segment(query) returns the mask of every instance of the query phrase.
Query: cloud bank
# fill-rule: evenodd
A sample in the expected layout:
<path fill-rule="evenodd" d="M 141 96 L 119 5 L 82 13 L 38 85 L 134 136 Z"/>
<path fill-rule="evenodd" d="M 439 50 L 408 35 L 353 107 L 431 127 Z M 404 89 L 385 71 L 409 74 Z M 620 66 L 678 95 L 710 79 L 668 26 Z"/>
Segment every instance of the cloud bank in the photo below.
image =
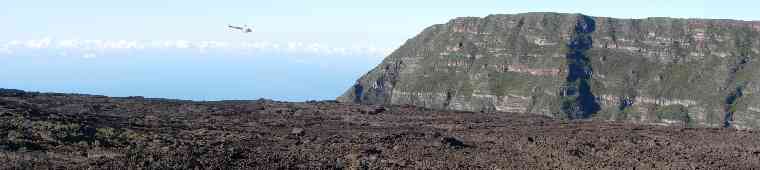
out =
<path fill-rule="evenodd" d="M 127 40 L 97 40 L 63 39 L 42 38 L 33 40 L 22 40 L 0 41 L 0 55 L 8 55 L 17 53 L 45 51 L 54 54 L 63 56 L 78 55 L 87 58 L 92 58 L 96 56 L 104 56 L 103 54 L 130 52 L 159 51 L 168 51 L 202 53 L 215 53 L 219 52 L 226 53 L 233 53 L 246 55 L 267 54 L 290 54 L 324 56 L 361 56 L 382 57 L 388 55 L 392 49 L 388 48 L 381 48 L 370 46 L 364 46 L 336 47 L 320 43 L 292 42 L 276 42 L 258 41 L 254 42 L 236 41 L 211 41 L 167 40 L 151 40 L 147 41 Z"/>

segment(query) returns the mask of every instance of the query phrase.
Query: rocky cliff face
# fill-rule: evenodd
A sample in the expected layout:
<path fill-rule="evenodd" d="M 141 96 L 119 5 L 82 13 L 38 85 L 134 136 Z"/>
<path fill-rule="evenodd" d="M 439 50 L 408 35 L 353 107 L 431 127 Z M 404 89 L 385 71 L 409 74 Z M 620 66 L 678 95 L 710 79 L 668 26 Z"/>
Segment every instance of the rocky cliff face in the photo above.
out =
<path fill-rule="evenodd" d="M 760 53 L 760 22 L 724 20 L 656 18 L 638 19 L 621 19 L 557 13 L 526 13 L 513 15 L 491 15 L 483 18 L 471 17 L 456 18 L 447 23 L 430 26 L 388 56 L 382 63 L 362 77 L 346 93 L 339 97 L 338 101 L 377 104 L 408 104 L 439 109 L 478 111 L 527 112 L 562 118 L 588 118 L 660 124 L 717 127 L 760 128 L 760 87 L 757 83 L 760 78 L 760 68 L 757 61 Z"/>

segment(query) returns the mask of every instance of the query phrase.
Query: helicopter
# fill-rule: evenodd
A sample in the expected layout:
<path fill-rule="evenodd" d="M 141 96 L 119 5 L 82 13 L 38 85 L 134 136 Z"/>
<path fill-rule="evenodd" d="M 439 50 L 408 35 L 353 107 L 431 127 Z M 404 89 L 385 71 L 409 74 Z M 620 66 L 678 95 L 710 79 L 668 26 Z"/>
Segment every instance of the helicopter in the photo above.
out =
<path fill-rule="evenodd" d="M 255 30 L 253 28 L 246 25 L 240 26 L 238 26 L 228 25 L 228 28 L 233 29 L 239 30 L 243 32 L 244 33 L 251 33 Z"/>

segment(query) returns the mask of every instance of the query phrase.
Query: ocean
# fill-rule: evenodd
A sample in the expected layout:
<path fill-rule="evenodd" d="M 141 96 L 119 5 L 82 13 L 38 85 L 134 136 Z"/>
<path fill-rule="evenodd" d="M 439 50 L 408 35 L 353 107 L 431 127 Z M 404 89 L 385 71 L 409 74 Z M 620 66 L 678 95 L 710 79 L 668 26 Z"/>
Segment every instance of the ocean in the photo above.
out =
<path fill-rule="evenodd" d="M 0 88 L 10 88 L 31 91 L 93 94 L 119 97 L 136 96 L 203 101 L 230 100 L 253 100 L 262 98 L 285 101 L 331 100 L 341 94 L 361 76 L 381 61 L 382 57 L 352 56 L 327 56 L 269 55 L 217 55 L 175 54 L 161 53 L 151 54 L 138 54 L 82 57 L 78 56 L 5 56 L 1 58 L 0 67 Z"/>

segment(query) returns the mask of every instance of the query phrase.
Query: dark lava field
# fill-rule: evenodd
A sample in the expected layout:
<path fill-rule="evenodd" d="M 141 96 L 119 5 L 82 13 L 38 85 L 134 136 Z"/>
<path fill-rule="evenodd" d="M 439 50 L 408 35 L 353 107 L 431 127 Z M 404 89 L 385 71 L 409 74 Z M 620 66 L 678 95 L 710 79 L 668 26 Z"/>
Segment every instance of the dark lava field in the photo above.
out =
<path fill-rule="evenodd" d="M 760 168 L 760 136 L 757 132 L 720 129 L 671 127 L 590 120 L 578 121 L 560 120 L 536 115 L 515 113 L 488 113 L 432 110 L 407 106 L 371 106 L 328 101 L 293 103 L 267 100 L 202 102 L 134 97 L 114 98 L 92 95 L 35 93 L 4 89 L 0 93 L 0 169 L 563 169 L 657 168 L 668 169 L 747 169 Z"/>

